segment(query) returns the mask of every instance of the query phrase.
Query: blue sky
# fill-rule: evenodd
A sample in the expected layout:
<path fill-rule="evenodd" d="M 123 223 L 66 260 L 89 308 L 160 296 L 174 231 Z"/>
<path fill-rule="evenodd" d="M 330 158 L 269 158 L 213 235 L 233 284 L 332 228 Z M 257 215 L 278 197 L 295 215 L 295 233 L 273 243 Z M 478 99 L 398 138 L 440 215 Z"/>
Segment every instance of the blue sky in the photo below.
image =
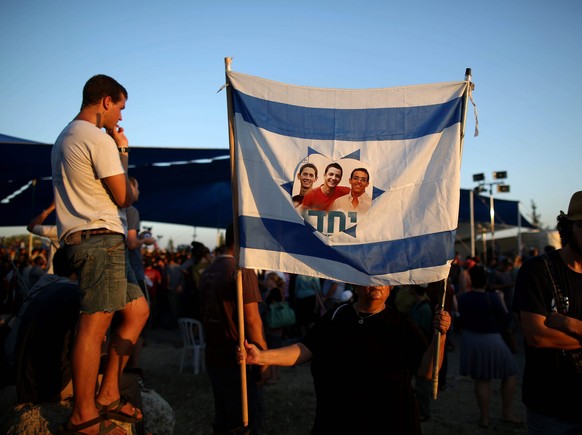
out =
<path fill-rule="evenodd" d="M 555 227 L 555 218 L 561 209 L 566 210 L 573 191 L 582 190 L 580 133 L 582 57 L 579 47 L 582 36 L 582 3 L 576 0 L 458 1 L 340 1 L 298 0 L 279 5 L 272 1 L 237 1 L 205 2 L 192 0 L 157 2 L 125 0 L 100 2 L 0 0 L 0 133 L 51 144 L 80 108 L 82 87 L 88 78 L 97 73 L 110 74 L 128 89 L 129 97 L 122 124 L 133 146 L 228 148 L 225 92 L 216 93 L 224 81 L 224 57 L 233 57 L 232 70 L 281 82 L 307 86 L 346 88 L 375 88 L 463 80 L 466 67 L 472 68 L 480 134 L 473 138 L 475 123 L 471 106 L 468 113 L 460 185 L 465 188 L 476 187 L 471 175 L 482 172 L 491 183 L 493 171 L 507 170 L 511 193 L 495 193 L 495 197 L 520 201 L 523 214 L 530 219 L 533 199 L 544 226 Z M 185 244 L 190 242 L 193 231 L 188 228 Z"/>

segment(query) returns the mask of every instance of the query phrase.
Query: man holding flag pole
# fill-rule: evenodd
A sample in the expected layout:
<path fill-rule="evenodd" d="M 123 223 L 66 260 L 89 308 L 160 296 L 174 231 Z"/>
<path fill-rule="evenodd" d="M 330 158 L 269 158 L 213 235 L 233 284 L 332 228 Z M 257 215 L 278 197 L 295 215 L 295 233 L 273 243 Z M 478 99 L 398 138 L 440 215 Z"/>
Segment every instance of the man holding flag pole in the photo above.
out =
<path fill-rule="evenodd" d="M 258 306 L 261 301 L 257 275 L 253 270 L 240 267 L 239 254 L 239 236 L 238 221 L 235 214 L 233 222 L 227 229 L 225 240 L 225 252 L 216 258 L 204 271 L 200 279 L 200 305 L 206 344 L 205 353 L 206 368 L 212 385 L 214 400 L 213 435 L 259 434 L 264 417 L 264 413 L 260 387 L 267 377 L 268 367 L 262 367 L 258 373 L 254 370 L 250 371 L 246 366 L 237 364 L 235 352 L 244 342 L 246 337 L 262 349 L 267 348 L 263 325 Z M 235 136 L 231 119 L 232 102 L 228 96 L 229 132 L 231 144 Z M 235 175 L 231 180 L 233 191 L 237 191 L 238 184 Z M 238 208 L 238 196 L 233 194 L 233 210 Z M 231 171 L 234 176 L 234 166 L 233 149 L 231 146 Z M 230 70 L 230 58 L 225 58 L 226 69 Z M 247 385 L 247 374 L 251 382 Z"/>
<path fill-rule="evenodd" d="M 232 72 L 227 58 L 227 75 L 234 208 L 239 238 L 237 261 L 240 267 L 297 273 L 350 283 L 356 286 L 359 299 L 351 309 L 343 308 L 338 327 L 332 318 L 340 309 L 333 311 L 313 333 L 317 337 L 332 334 L 335 328 L 346 328 L 364 341 L 378 339 L 378 335 L 395 333 L 386 325 L 371 329 L 369 338 L 346 326 L 353 319 L 357 325 L 387 321 L 407 330 L 407 325 L 391 317 L 392 309 L 382 307 L 393 285 L 426 283 L 446 280 L 453 255 L 458 216 L 462 142 L 466 104 L 472 89 L 470 81 L 367 90 L 325 89 L 293 86 Z M 291 196 L 293 181 L 299 165 L 312 161 L 322 168 L 335 163 L 348 173 L 358 167 L 366 167 L 375 184 L 370 188 L 372 200 L 368 212 L 361 220 L 350 210 L 313 210 L 308 220 L 294 208 Z M 445 334 L 450 324 L 450 315 L 437 307 L 434 344 L 430 343 L 431 355 L 410 330 L 411 343 L 388 341 L 406 358 L 408 370 L 429 360 L 433 367 L 420 375 L 436 378 Z M 292 350 L 296 363 L 312 359 L 312 372 L 320 355 L 339 354 L 312 338 Z M 263 353 L 240 343 L 239 361 L 244 361 L 244 351 L 250 352 L 249 363 L 260 364 L 273 361 L 288 364 L 291 360 L 269 352 Z M 409 413 L 402 424 L 413 429 L 415 417 Z M 349 353 L 352 342 L 345 341 L 343 352 Z M 403 374 L 402 366 L 391 375 L 397 378 Z M 318 407 L 320 395 L 330 391 L 326 388 L 318 391 Z M 366 344 L 357 348 L 366 354 Z M 355 396 L 354 401 L 370 403 Z M 388 380 L 381 389 L 390 388 Z"/>
<path fill-rule="evenodd" d="M 248 374 L 250 378 L 241 400 L 239 366 L 235 358 L 235 349 L 238 343 L 239 332 L 262 350 L 267 348 L 263 325 L 259 311 L 258 304 L 261 300 L 256 272 L 249 270 L 237 270 L 234 255 L 234 230 L 232 224 L 226 231 L 225 241 L 226 251 L 215 259 L 203 272 L 200 279 L 200 293 L 201 311 L 206 344 L 205 353 L 206 370 L 212 385 L 215 412 L 213 424 L 213 435 L 227 434 L 231 435 L 246 433 L 248 428 L 252 434 L 258 434 L 264 418 L 260 385 L 265 381 L 268 367 L 248 369 L 243 365 L 245 381 Z M 245 404 L 250 418 L 241 425 L 241 404 Z"/>

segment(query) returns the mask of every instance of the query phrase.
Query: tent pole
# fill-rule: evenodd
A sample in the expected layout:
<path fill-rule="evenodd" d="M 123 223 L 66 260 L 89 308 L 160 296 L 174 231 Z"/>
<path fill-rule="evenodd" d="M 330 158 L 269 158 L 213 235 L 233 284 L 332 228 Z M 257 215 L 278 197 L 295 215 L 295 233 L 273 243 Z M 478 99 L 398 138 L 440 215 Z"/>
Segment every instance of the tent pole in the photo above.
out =
<path fill-rule="evenodd" d="M 521 217 L 520 206 L 520 202 L 518 202 L 517 207 L 517 221 L 518 225 L 517 240 L 517 248 L 516 255 L 521 255 L 522 237 Z"/>
<path fill-rule="evenodd" d="M 494 259 L 496 251 L 495 246 L 495 211 L 493 191 L 492 186 L 490 186 L 490 217 L 491 223 L 490 221 L 491 241 L 491 259 Z"/>
<path fill-rule="evenodd" d="M 32 194 L 30 219 L 29 222 L 32 220 L 35 215 L 34 213 L 35 197 L 37 179 L 33 179 L 31 180 L 32 190 Z M 33 234 L 29 231 L 28 238 L 28 254 L 30 258 L 32 256 L 33 240 Z"/>
<path fill-rule="evenodd" d="M 245 334 L 244 325 L 243 295 L 242 288 L 242 270 L 239 266 L 240 250 L 238 211 L 238 179 L 235 162 L 236 152 L 236 143 L 234 135 L 234 113 L 232 95 L 232 87 L 229 81 L 228 74 L 231 70 L 232 57 L 224 57 L 225 65 L 226 87 L 228 118 L 229 138 L 231 173 L 231 183 L 233 207 L 234 252 L 236 269 L 237 306 L 238 322 L 239 348 L 244 349 Z M 248 408 L 247 389 L 246 364 L 240 364 L 241 386 L 242 422 L 243 427 L 248 427 Z"/>
<path fill-rule="evenodd" d="M 470 189 L 470 220 L 471 242 L 471 256 L 475 258 L 475 234 L 474 201 L 474 190 Z"/>

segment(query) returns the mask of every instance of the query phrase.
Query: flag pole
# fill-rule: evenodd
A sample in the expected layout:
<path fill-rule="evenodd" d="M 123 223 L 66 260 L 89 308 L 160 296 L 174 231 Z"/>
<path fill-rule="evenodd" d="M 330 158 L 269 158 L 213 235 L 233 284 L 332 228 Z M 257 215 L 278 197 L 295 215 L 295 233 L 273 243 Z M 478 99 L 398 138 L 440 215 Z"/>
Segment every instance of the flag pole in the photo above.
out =
<path fill-rule="evenodd" d="M 432 393 L 433 399 L 437 400 L 438 392 L 439 366 L 440 354 L 440 350 L 441 334 L 439 330 L 435 330 L 433 340 L 435 344 L 433 349 L 434 353 L 433 361 L 432 382 Z M 440 302 L 439 306 L 436 307 L 436 309 L 444 309 L 447 286 L 447 279 L 445 278 L 443 282 L 443 287 L 442 292 L 439 296 Z"/>
<path fill-rule="evenodd" d="M 461 153 L 463 148 L 465 134 L 466 116 L 468 108 L 468 101 L 470 92 L 474 89 L 474 84 L 471 82 L 472 78 L 472 68 L 466 68 L 465 75 L 465 81 L 467 81 L 468 85 L 463 96 L 462 106 L 461 113 L 461 124 L 460 139 Z"/>
<path fill-rule="evenodd" d="M 238 327 L 239 345 L 241 349 L 244 348 L 245 333 L 244 324 L 243 296 L 242 287 L 242 270 L 239 266 L 240 243 L 239 239 L 238 216 L 238 177 L 236 171 L 235 157 L 236 155 L 236 142 L 234 136 L 234 114 L 232 96 L 232 87 L 229 81 L 228 74 L 231 70 L 232 57 L 224 57 L 225 65 L 226 87 L 228 118 L 231 180 L 231 184 L 233 208 L 234 255 L 235 259 L 236 269 L 237 307 L 238 319 Z M 245 429 L 248 425 L 248 408 L 247 389 L 246 364 L 240 364 L 241 386 L 242 424 Z"/>
<path fill-rule="evenodd" d="M 464 93 L 463 97 L 461 113 L 460 149 L 462 153 L 464 143 L 465 129 L 469 95 L 474 86 L 475 85 L 471 82 L 472 72 L 471 68 L 466 68 L 465 75 L 465 81 L 467 81 L 467 87 Z M 434 332 L 433 340 L 434 344 L 432 382 L 433 389 L 432 390 L 433 399 L 436 399 L 438 395 L 438 379 L 439 371 L 440 349 L 441 335 L 440 331 L 436 330 Z M 440 298 L 440 306 L 436 309 L 444 309 L 447 287 L 447 278 L 445 278 L 443 282 L 442 296 Z"/>
<path fill-rule="evenodd" d="M 463 96 L 461 116 L 461 126 L 460 139 L 461 153 L 463 149 L 465 133 L 466 117 L 468 107 L 468 101 L 470 93 L 474 88 L 474 83 L 472 83 L 472 68 L 466 68 L 465 75 L 465 79 L 468 83 L 468 86 Z M 471 241 L 471 256 L 475 257 L 475 233 L 474 210 L 474 191 L 470 190 L 470 219 Z"/>

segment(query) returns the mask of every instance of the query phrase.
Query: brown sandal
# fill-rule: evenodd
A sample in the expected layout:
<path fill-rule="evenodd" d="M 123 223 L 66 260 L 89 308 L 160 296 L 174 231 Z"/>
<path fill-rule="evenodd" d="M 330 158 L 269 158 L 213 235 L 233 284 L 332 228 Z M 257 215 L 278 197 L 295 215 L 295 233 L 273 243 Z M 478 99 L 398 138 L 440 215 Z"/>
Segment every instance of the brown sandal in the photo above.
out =
<path fill-rule="evenodd" d="M 116 420 L 129 423 L 140 423 L 143 419 L 143 414 L 139 418 L 140 410 L 134 406 L 134 411 L 132 414 L 128 414 L 122 411 L 122 409 L 125 405 L 129 403 L 128 399 L 123 396 L 117 400 L 113 402 L 108 405 L 104 405 L 95 400 L 95 404 L 98 410 L 101 415 L 105 415 L 107 419 Z"/>
<path fill-rule="evenodd" d="M 84 435 L 80 430 L 86 429 L 99 423 L 99 430 L 98 434 L 107 434 L 119 426 L 115 422 L 110 422 L 110 425 L 106 426 L 105 422 L 108 421 L 105 415 L 102 414 L 95 418 L 79 424 L 73 424 L 69 421 L 68 421 L 59 427 L 58 434 L 67 435 Z"/>

